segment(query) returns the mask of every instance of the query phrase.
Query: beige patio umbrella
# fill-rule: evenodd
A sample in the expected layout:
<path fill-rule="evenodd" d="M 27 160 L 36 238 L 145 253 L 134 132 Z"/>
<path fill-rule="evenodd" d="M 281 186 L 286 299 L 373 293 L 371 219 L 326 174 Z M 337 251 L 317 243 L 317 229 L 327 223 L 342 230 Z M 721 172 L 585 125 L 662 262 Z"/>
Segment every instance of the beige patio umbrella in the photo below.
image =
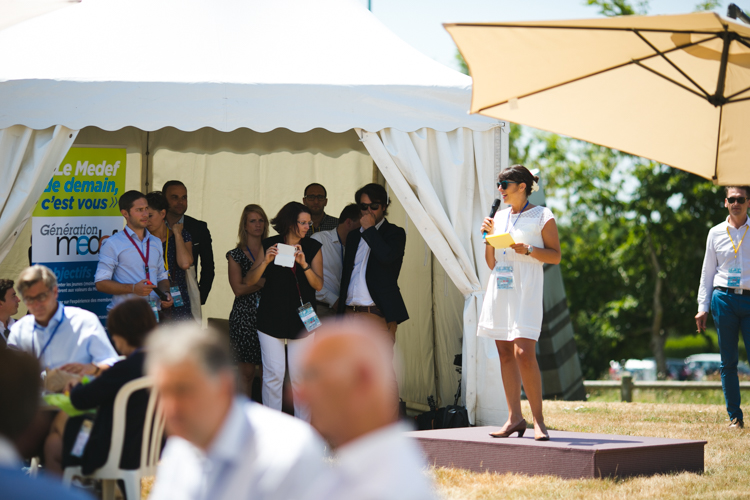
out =
<path fill-rule="evenodd" d="M 750 184 L 750 27 L 713 13 L 696 13 L 670 16 L 634 16 L 572 21 L 497 23 L 458 23 L 445 25 L 466 61 L 473 78 L 472 112 L 570 136 L 654 160 L 698 175 L 720 184 Z"/>

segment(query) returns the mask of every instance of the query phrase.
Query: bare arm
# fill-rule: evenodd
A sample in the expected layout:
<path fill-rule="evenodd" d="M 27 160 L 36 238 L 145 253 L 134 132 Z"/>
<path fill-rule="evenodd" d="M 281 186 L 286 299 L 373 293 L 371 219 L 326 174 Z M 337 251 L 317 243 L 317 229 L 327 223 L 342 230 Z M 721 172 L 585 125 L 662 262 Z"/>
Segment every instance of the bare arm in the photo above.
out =
<path fill-rule="evenodd" d="M 178 266 L 183 270 L 187 270 L 193 263 L 192 246 L 192 242 L 185 242 L 182 235 L 182 231 L 177 231 L 177 226 L 181 227 L 183 225 L 175 224 L 175 231 L 174 231 L 176 251 L 176 258 Z"/>
<path fill-rule="evenodd" d="M 147 284 L 147 279 L 134 284 L 125 284 L 117 282 L 113 280 L 103 280 L 96 282 L 95 286 L 97 290 L 103 293 L 114 295 L 134 294 L 143 297 L 147 297 L 156 286 Z M 167 291 L 169 289 L 167 285 Z"/>
<path fill-rule="evenodd" d="M 556 265 L 560 263 L 561 259 L 561 252 L 558 232 L 555 220 L 551 219 L 546 223 L 541 232 L 544 244 L 544 248 L 533 247 L 533 251 L 530 256 L 544 263 Z M 511 246 L 517 253 L 526 254 L 531 245 L 519 243 Z"/>
<path fill-rule="evenodd" d="M 495 254 L 495 249 L 491 245 L 487 244 L 485 246 L 485 259 L 488 266 L 491 270 L 495 268 L 496 263 Z M 485 218 L 479 232 L 485 232 L 489 235 L 493 234 L 494 220 L 489 217 Z"/>
<path fill-rule="evenodd" d="M 243 283 L 242 270 L 239 264 L 232 258 L 228 256 L 228 277 L 231 288 L 236 297 L 253 293 L 261 289 L 266 278 L 262 278 L 254 285 L 250 286 Z"/>
<path fill-rule="evenodd" d="M 276 244 L 265 250 L 265 255 L 262 261 L 256 261 L 256 265 L 253 266 L 242 281 L 243 285 L 252 286 L 259 283 L 267 267 L 274 259 L 278 252 L 277 244 Z"/>
<path fill-rule="evenodd" d="M 323 287 L 324 280 L 323 275 L 323 261 L 322 252 L 319 250 L 314 257 L 309 269 L 305 270 L 305 276 L 310 284 L 316 291 L 320 291 Z M 304 254 L 299 246 L 299 251 L 296 259 L 299 265 L 300 265 L 304 268 L 308 267 L 304 255 Z"/>

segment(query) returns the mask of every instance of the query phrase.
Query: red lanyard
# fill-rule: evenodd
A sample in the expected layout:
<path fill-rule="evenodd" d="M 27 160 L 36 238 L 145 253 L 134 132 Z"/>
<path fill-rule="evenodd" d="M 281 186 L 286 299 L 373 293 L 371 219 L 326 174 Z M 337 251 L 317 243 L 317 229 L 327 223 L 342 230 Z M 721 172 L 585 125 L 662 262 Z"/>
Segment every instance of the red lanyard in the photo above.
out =
<path fill-rule="evenodd" d="M 150 280 L 149 271 L 149 265 L 148 265 L 150 253 L 150 245 L 148 242 L 147 237 L 144 237 L 144 240 L 146 240 L 147 246 L 146 255 L 144 255 L 140 248 L 133 239 L 128 233 L 126 229 L 124 231 L 126 235 L 138 252 L 140 256 L 144 263 L 146 276 L 146 280 Z"/>

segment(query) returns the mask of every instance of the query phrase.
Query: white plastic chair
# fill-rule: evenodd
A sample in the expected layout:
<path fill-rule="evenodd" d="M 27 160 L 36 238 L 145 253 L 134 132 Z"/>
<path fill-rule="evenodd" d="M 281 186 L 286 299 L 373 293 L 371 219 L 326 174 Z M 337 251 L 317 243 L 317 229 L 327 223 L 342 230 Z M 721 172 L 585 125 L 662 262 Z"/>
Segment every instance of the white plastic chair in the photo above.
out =
<path fill-rule="evenodd" d="M 64 470 L 63 482 L 66 486 L 70 485 L 74 477 L 97 479 L 102 480 L 102 500 L 114 500 L 116 480 L 124 480 L 126 500 L 141 500 L 141 481 L 143 477 L 155 475 L 161 449 L 164 427 L 164 418 L 157 392 L 153 386 L 153 379 L 149 377 L 142 377 L 125 384 L 117 394 L 114 405 L 113 428 L 109 453 L 106 463 L 90 475 L 83 475 L 80 466 L 68 467 Z M 151 389 L 145 418 L 141 450 L 140 468 L 133 470 L 119 469 L 125 433 L 126 413 L 128 400 L 133 393 L 142 389 Z"/>

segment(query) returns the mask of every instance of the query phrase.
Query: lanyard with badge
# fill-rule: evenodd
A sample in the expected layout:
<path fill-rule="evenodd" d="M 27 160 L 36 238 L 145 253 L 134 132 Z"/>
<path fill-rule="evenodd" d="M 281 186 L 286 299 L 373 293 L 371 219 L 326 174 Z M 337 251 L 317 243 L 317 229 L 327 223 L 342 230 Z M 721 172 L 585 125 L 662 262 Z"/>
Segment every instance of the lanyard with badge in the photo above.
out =
<path fill-rule="evenodd" d="M 171 272 L 169 271 L 168 254 L 170 231 L 167 227 L 166 244 L 166 248 L 164 254 L 165 270 L 167 271 L 170 282 L 170 293 L 174 303 L 174 307 L 182 307 L 184 304 L 181 296 L 181 292 L 178 286 L 171 286 Z"/>
<path fill-rule="evenodd" d="M 291 270 L 292 270 L 298 291 L 301 306 L 298 309 L 298 313 L 307 331 L 311 332 L 322 325 L 322 324 L 310 302 L 303 304 L 303 300 L 301 295 L 301 291 L 296 273 L 296 261 Z"/>
<path fill-rule="evenodd" d="M 503 262 L 502 264 L 498 264 L 496 268 L 496 284 L 498 290 L 512 290 L 514 287 L 514 283 L 513 266 L 507 262 Z M 513 229 L 518 221 L 521 215 L 529 205 L 528 200 L 511 226 L 510 221 L 512 215 L 510 209 L 507 217 L 505 232 L 508 233 L 509 229 Z M 502 255 L 506 255 L 506 250 L 504 250 Z"/>
<path fill-rule="evenodd" d="M 144 263 L 144 268 L 147 282 L 151 283 L 150 282 L 149 266 L 150 252 L 150 244 L 147 237 L 144 237 L 144 241 L 146 241 L 146 254 L 144 255 L 140 247 L 136 243 L 126 230 L 124 232 L 127 237 L 136 249 L 139 255 Z M 157 321 L 159 321 L 159 314 L 157 305 L 155 300 L 149 295 L 147 299 L 156 317 Z"/>
<path fill-rule="evenodd" d="M 58 322 L 49 338 L 41 350 L 37 357 L 38 360 L 41 360 L 45 352 L 55 336 L 60 326 L 65 320 L 64 309 L 64 305 L 61 304 L 61 317 L 59 322 Z M 32 350 L 36 355 L 35 342 L 35 335 L 32 335 Z"/>
<path fill-rule="evenodd" d="M 729 230 L 729 226 L 727 225 L 726 229 L 733 247 L 734 253 L 734 260 L 729 270 L 729 274 L 727 283 L 727 287 L 738 288 L 740 285 L 742 271 L 741 262 L 737 260 L 737 255 L 738 253 L 750 226 L 746 226 L 745 232 L 737 245 L 736 246 Z"/>

